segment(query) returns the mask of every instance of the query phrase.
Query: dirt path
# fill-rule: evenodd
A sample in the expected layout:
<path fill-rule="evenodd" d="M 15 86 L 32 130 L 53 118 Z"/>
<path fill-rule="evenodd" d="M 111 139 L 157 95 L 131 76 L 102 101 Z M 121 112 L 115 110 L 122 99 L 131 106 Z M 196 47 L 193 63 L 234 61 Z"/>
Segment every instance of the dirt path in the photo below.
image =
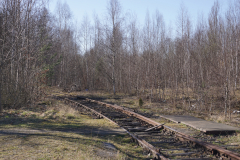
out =
<path fill-rule="evenodd" d="M 54 130 L 54 131 L 42 129 L 36 129 L 18 128 L 15 128 L 11 129 L 0 129 L 0 135 L 29 135 L 46 134 L 50 134 L 63 132 L 70 133 L 74 133 L 84 135 L 90 135 L 88 134 L 96 135 L 126 135 L 126 132 L 122 129 L 121 128 L 117 129 L 112 129 L 96 128 L 92 129 L 88 128 L 84 129 L 59 129 L 59 131 Z"/>

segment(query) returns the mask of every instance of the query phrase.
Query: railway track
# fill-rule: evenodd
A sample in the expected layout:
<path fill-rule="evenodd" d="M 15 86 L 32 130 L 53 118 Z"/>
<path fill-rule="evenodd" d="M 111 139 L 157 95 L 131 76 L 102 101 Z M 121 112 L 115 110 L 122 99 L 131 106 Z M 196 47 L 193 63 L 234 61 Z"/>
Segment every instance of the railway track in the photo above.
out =
<path fill-rule="evenodd" d="M 96 117 L 101 118 L 105 118 L 118 125 L 124 129 L 138 144 L 145 148 L 146 151 L 152 154 L 155 159 L 195 159 L 193 160 L 202 159 L 236 159 L 240 160 L 240 154 L 236 153 L 212 144 L 207 142 L 202 141 L 179 132 L 170 127 L 161 124 L 121 106 L 113 105 L 98 101 L 86 98 L 77 97 L 73 99 L 64 98 L 64 102 L 76 108 L 84 110 L 89 111 Z"/>

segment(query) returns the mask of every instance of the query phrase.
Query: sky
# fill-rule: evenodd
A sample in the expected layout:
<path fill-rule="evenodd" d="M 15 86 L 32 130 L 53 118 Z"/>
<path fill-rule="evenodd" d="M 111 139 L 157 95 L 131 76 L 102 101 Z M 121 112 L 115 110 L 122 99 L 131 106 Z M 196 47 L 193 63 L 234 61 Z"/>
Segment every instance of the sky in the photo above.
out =
<path fill-rule="evenodd" d="M 198 15 L 203 14 L 205 19 L 207 19 L 209 13 L 215 1 L 216 0 L 119 0 L 120 4 L 121 4 L 123 13 L 129 12 L 134 13 L 137 17 L 138 22 L 142 25 L 144 24 L 147 11 L 149 12 L 150 16 L 155 13 L 157 9 L 163 16 L 166 26 L 168 27 L 171 25 L 172 28 L 176 28 L 176 23 L 177 19 L 180 9 L 182 2 L 187 9 L 194 28 L 195 24 L 196 26 Z M 105 15 L 107 6 L 109 0 L 59 0 L 63 3 L 66 2 L 69 6 L 72 12 L 74 19 L 81 23 L 83 16 L 87 15 L 91 21 L 95 12 L 99 17 L 100 17 Z M 220 4 L 222 11 L 227 10 L 230 0 L 218 0 Z M 54 12 L 58 0 L 50 0 L 49 9 Z"/>

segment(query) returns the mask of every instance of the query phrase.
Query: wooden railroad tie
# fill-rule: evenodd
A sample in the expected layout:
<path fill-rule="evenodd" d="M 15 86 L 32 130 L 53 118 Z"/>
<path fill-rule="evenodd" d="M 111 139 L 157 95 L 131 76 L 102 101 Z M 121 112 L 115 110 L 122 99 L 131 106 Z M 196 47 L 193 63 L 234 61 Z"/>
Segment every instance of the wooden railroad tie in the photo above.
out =
<path fill-rule="evenodd" d="M 164 125 L 166 123 L 162 124 L 149 128 L 144 131 L 146 132 L 151 131 L 151 130 L 159 128 L 159 127 Z"/>

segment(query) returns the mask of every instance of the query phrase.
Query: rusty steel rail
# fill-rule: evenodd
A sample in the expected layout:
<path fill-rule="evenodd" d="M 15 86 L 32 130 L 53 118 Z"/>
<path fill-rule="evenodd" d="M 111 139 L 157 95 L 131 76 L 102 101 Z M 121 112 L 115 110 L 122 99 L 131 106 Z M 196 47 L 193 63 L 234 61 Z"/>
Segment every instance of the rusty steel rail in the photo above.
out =
<path fill-rule="evenodd" d="M 115 108 L 115 109 L 120 111 L 126 114 L 140 119 L 154 126 L 160 126 L 163 125 L 159 123 L 150 119 L 139 114 L 128 110 L 120 106 L 108 104 L 106 103 L 94 100 L 92 100 L 87 98 L 85 99 L 89 102 L 95 103 L 108 107 Z"/>
<path fill-rule="evenodd" d="M 232 160 L 233 159 L 240 160 L 240 154 L 230 151 L 218 146 L 214 145 L 210 143 L 198 140 L 190 136 L 175 130 L 173 128 L 163 125 L 161 127 L 172 132 L 180 139 L 182 139 L 201 146 L 205 148 L 213 154 L 219 156 L 228 158 Z M 89 102 L 96 103 L 103 106 L 115 108 L 115 109 L 120 111 L 131 116 L 138 118 L 154 126 L 161 125 L 161 124 L 148 118 L 143 116 L 139 114 L 128 110 L 120 106 L 108 104 L 103 102 L 98 101 L 86 98 L 87 101 Z"/>
<path fill-rule="evenodd" d="M 70 104 L 72 105 L 82 107 L 87 110 L 92 112 L 97 115 L 101 118 L 104 118 L 117 125 L 118 126 L 131 136 L 134 140 L 138 142 L 139 145 L 146 149 L 150 151 L 155 158 L 157 160 L 167 160 L 169 159 L 165 157 L 160 154 L 156 148 L 144 140 L 138 137 L 138 136 L 131 133 L 124 128 L 120 126 L 115 122 L 102 114 L 84 105 L 74 101 L 67 98 L 65 98 L 64 101 L 67 104 L 71 103 Z M 93 102 L 96 103 L 96 101 Z M 101 101 L 100 103 L 102 103 Z M 109 105 L 108 107 L 110 107 Z"/>

